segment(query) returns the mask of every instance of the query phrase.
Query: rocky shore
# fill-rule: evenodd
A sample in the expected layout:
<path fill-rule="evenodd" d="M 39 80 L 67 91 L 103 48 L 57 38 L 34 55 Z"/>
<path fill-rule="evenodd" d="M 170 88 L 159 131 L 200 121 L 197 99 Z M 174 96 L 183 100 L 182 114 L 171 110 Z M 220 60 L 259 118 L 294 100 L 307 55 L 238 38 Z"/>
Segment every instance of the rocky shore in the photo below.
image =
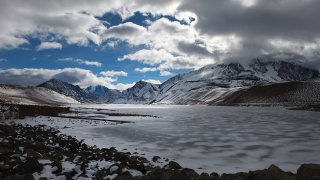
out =
<path fill-rule="evenodd" d="M 190 179 L 201 180 L 297 180 L 313 180 L 320 179 L 320 165 L 310 164 L 305 164 L 300 167 L 296 173 L 285 172 L 272 164 L 268 169 L 232 174 L 203 173 L 199 174 L 195 171 L 191 169 L 181 167 L 178 163 L 171 161 L 163 167 L 159 167 L 155 166 L 145 158 L 137 156 L 133 153 L 117 151 L 114 147 L 101 149 L 94 146 L 90 146 L 70 136 L 63 135 L 56 129 L 41 125 L 33 126 L 17 124 L 0 124 L 0 179 L 12 180 L 47 179 L 105 179 L 128 180 L 132 179 L 149 180 L 186 180 Z M 154 157 L 151 161 L 157 161 L 160 157 Z"/>

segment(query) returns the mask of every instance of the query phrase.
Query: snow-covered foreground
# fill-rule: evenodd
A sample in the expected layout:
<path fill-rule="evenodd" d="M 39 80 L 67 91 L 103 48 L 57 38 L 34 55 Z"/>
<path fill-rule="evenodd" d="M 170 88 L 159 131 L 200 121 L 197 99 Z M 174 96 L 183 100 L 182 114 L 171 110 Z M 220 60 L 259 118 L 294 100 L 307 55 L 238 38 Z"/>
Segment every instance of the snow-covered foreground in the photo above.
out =
<path fill-rule="evenodd" d="M 182 106 L 118 105 L 77 105 L 78 108 L 94 108 L 81 110 L 91 115 L 103 112 L 109 112 L 154 115 L 160 117 L 120 116 L 105 116 L 106 119 L 131 121 L 136 123 L 113 124 L 97 122 L 93 123 L 72 121 L 60 119 L 35 122 L 31 120 L 23 121 L 27 123 L 42 123 L 58 128 L 64 133 L 83 139 L 88 143 L 100 147 L 109 147 L 113 146 L 120 150 L 125 149 L 131 152 L 136 152 L 150 158 L 156 155 L 166 158 L 173 159 L 185 167 L 193 168 L 200 172 L 234 172 L 254 170 L 267 168 L 270 164 L 274 164 L 285 170 L 295 172 L 302 163 L 320 163 L 320 113 L 316 112 L 294 111 L 283 108 L 239 107 Z M 70 128 L 62 128 L 66 126 Z"/>

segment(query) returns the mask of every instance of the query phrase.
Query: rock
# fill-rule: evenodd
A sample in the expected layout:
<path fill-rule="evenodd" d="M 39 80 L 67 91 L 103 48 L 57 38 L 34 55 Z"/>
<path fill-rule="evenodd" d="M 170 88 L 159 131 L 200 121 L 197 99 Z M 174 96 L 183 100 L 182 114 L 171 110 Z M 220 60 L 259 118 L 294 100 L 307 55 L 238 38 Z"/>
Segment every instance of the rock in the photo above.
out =
<path fill-rule="evenodd" d="M 9 176 L 5 178 L 3 179 L 5 180 L 24 180 L 24 175 L 11 175 L 13 176 Z"/>
<path fill-rule="evenodd" d="M 151 180 L 162 179 L 163 172 L 164 170 L 159 167 L 156 167 L 156 168 L 151 171 L 151 172 L 146 175 L 140 178 L 143 180 Z"/>
<path fill-rule="evenodd" d="M 6 165 L 1 165 L 0 163 L 0 172 L 7 171 L 11 169 L 10 166 Z"/>
<path fill-rule="evenodd" d="M 297 180 L 320 180 L 320 164 L 302 164 L 297 171 Z"/>
<path fill-rule="evenodd" d="M 271 165 L 268 169 L 262 170 L 260 170 L 249 172 L 249 175 L 250 179 L 255 180 L 296 180 L 295 175 L 285 172 L 278 167 L 274 165 Z"/>
<path fill-rule="evenodd" d="M 109 169 L 109 174 L 113 174 L 117 172 L 119 168 L 120 167 L 116 164 L 114 164 L 110 166 Z"/>
<path fill-rule="evenodd" d="M 167 170 L 163 172 L 162 179 L 165 180 L 187 180 L 191 178 L 189 178 L 180 171 L 176 170 Z"/>
<path fill-rule="evenodd" d="M 52 164 L 53 167 L 57 167 L 57 170 L 56 170 L 51 173 L 55 174 L 60 173 L 62 170 L 62 165 L 60 161 L 54 161 Z"/>
<path fill-rule="evenodd" d="M 119 176 L 115 176 L 117 177 L 113 179 L 116 180 L 134 180 L 133 176 L 127 171 L 123 173 L 118 175 Z"/>
<path fill-rule="evenodd" d="M 28 148 L 30 149 L 26 149 L 25 152 L 26 152 L 28 157 L 32 157 L 33 158 L 38 159 L 42 158 L 42 155 L 41 154 L 37 152 L 32 149 Z"/>
<path fill-rule="evenodd" d="M 32 158 L 27 157 L 27 161 L 18 167 L 17 169 L 22 170 L 19 172 L 31 173 L 31 174 L 35 172 L 39 172 L 42 171 L 43 167 L 38 161 L 39 160 L 36 160 Z"/>
<path fill-rule="evenodd" d="M 186 168 L 185 168 L 181 170 L 182 173 L 188 177 L 192 179 L 195 179 L 200 175 L 192 169 Z"/>
<path fill-rule="evenodd" d="M 35 147 L 37 150 L 45 150 L 46 149 L 46 145 L 42 142 L 36 142 Z"/>
<path fill-rule="evenodd" d="M 198 178 L 198 180 L 211 180 L 210 176 L 208 176 L 210 175 L 206 173 L 202 173 Z"/>
<path fill-rule="evenodd" d="M 104 180 L 107 175 L 108 175 L 105 169 L 101 170 L 98 170 L 96 173 L 95 178 L 98 180 Z"/>
<path fill-rule="evenodd" d="M 160 158 L 159 156 L 153 156 L 152 160 L 153 162 L 157 162 Z"/>
<path fill-rule="evenodd" d="M 65 172 L 60 175 L 64 175 L 66 178 L 66 180 L 72 180 L 74 175 L 78 173 L 77 172 L 73 170 L 69 172 Z"/>
<path fill-rule="evenodd" d="M 244 180 L 248 179 L 248 175 L 247 173 L 239 172 L 241 173 L 231 174 L 225 174 L 225 173 L 221 175 L 220 179 L 218 180 Z"/>
<path fill-rule="evenodd" d="M 32 174 L 27 174 L 24 176 L 24 180 L 34 180 L 34 178 Z"/>
<path fill-rule="evenodd" d="M 182 168 L 177 162 L 171 161 L 170 161 L 168 165 L 169 168 L 172 169 L 177 170 Z"/>
<path fill-rule="evenodd" d="M 214 180 L 218 180 L 219 178 L 219 174 L 214 172 L 210 174 L 211 179 Z"/>
<path fill-rule="evenodd" d="M 0 147 L 0 154 L 5 155 L 3 154 L 12 153 L 16 153 L 16 150 L 12 148 L 7 148 L 3 146 L 5 145 L 1 144 L 2 147 Z"/>

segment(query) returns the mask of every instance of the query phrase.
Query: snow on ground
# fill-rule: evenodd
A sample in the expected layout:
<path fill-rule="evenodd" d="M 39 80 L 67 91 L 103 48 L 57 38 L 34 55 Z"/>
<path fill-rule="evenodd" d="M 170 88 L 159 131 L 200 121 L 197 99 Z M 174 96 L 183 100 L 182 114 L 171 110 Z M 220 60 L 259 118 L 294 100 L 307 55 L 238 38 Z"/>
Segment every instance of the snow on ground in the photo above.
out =
<path fill-rule="evenodd" d="M 148 114 L 157 116 L 160 118 L 148 117 L 128 117 L 120 116 L 114 117 L 106 116 L 106 118 L 136 122 L 115 125 L 109 122 L 97 122 L 85 120 L 77 120 L 65 118 L 48 118 L 40 117 L 17 121 L 28 124 L 43 124 L 60 129 L 63 133 L 74 136 L 79 140 L 84 139 L 87 144 L 103 147 L 115 147 L 121 151 L 128 151 L 146 157 L 150 160 L 156 155 L 161 157 L 157 166 L 166 164 L 165 159 L 174 160 L 185 167 L 192 168 L 200 172 L 236 172 L 267 168 L 270 164 L 274 164 L 285 170 L 295 172 L 302 163 L 320 163 L 319 149 L 320 145 L 320 113 L 316 112 L 292 111 L 284 108 L 248 107 L 221 107 L 199 106 L 131 105 L 77 105 L 72 108 L 94 108 L 83 110 L 89 114 L 104 111 L 120 113 Z"/>

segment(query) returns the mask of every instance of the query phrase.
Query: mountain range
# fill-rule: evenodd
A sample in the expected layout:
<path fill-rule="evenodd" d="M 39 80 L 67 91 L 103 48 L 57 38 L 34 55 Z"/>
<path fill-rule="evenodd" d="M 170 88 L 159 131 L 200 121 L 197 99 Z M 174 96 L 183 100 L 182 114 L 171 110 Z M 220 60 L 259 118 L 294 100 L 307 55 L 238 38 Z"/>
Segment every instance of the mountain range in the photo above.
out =
<path fill-rule="evenodd" d="M 85 89 L 79 87 L 57 79 L 52 79 L 39 85 L 38 88 L 44 88 L 49 89 L 65 96 L 70 97 L 79 102 L 84 103 L 116 103 L 139 104 L 199 104 L 222 105 L 264 104 L 278 104 L 285 105 L 308 104 L 320 104 L 320 92 L 319 71 L 303 65 L 299 60 L 304 60 L 303 57 L 292 54 L 275 54 L 258 57 L 246 63 L 231 62 L 220 64 L 209 65 L 191 72 L 177 75 L 160 84 L 154 84 L 142 81 L 137 82 L 134 86 L 126 90 L 122 91 L 111 89 L 100 85 L 96 86 L 91 86 Z"/>

